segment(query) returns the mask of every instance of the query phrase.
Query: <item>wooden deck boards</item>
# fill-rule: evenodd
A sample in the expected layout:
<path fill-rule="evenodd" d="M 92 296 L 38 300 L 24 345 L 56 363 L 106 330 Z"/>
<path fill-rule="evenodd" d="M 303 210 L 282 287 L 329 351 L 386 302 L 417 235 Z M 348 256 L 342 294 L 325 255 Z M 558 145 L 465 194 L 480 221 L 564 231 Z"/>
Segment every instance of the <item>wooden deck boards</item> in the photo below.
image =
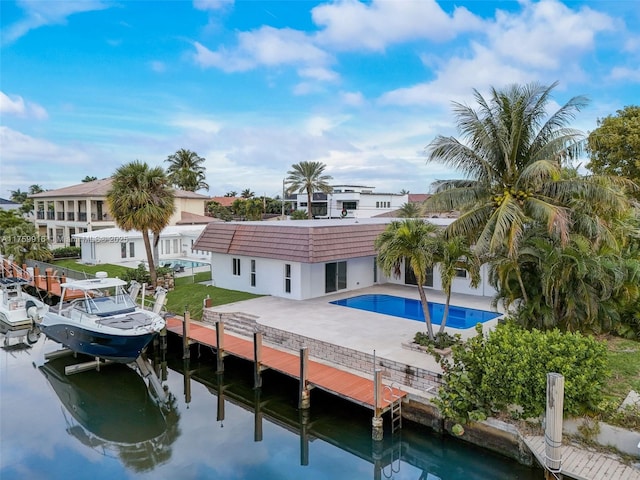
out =
<path fill-rule="evenodd" d="M 56 275 L 55 272 L 51 272 L 51 273 L 48 283 L 46 275 L 38 275 L 33 278 L 24 270 L 8 260 L 9 259 L 2 259 L 0 268 L 6 276 L 11 276 L 28 280 L 30 285 L 38 289 L 59 297 L 62 291 L 62 284 L 64 283 L 64 279 Z M 66 299 L 70 300 L 84 297 L 84 292 L 80 290 L 68 290 L 66 294 Z"/>
<path fill-rule="evenodd" d="M 308 380 L 310 385 L 340 396 L 372 409 L 374 408 L 374 384 L 373 380 L 318 362 L 309 359 L 308 366 Z M 263 366 L 295 378 L 299 378 L 300 370 L 300 356 L 262 345 L 262 362 Z M 225 333 L 223 343 L 223 349 L 226 353 L 254 362 L 254 349 L 252 341 Z M 215 328 L 192 323 L 189 327 L 189 338 L 205 345 L 216 348 L 216 335 Z M 182 320 L 174 317 L 167 320 L 167 330 L 182 336 Z M 383 410 L 388 409 L 393 400 L 387 391 L 383 396 L 382 405 Z M 404 397 L 406 393 L 394 387 L 394 395 Z"/>
<path fill-rule="evenodd" d="M 633 468 L 622 463 L 614 455 L 594 450 L 589 450 L 583 447 L 579 448 L 571 445 L 563 445 L 562 450 L 562 466 L 561 473 L 568 477 L 578 480 L 640 480 L 640 472 Z M 544 466 L 544 455 L 545 445 L 543 436 L 526 436 L 525 441 L 540 463 Z"/>

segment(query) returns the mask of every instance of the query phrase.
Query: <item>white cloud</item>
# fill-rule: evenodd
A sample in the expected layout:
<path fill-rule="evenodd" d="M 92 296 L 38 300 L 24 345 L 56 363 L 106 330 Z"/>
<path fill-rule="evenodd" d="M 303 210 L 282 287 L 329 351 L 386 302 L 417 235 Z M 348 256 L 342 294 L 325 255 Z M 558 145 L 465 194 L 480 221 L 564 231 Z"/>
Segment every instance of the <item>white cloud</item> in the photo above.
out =
<path fill-rule="evenodd" d="M 38 104 L 31 102 L 27 102 L 20 96 L 14 96 L 10 97 L 0 90 L 0 113 L 26 118 L 31 118 L 41 120 L 48 118 L 48 114 L 44 108 Z"/>
<path fill-rule="evenodd" d="M 32 137 L 4 126 L 0 126 L 0 142 L 3 146 L 2 151 L 2 160 L 8 162 L 32 162 L 29 164 L 39 163 L 46 159 L 47 163 L 54 164 L 58 166 L 86 164 L 90 161 L 90 156 L 86 153 L 73 147 L 61 146 L 43 139 Z"/>
<path fill-rule="evenodd" d="M 16 3 L 25 11 L 26 16 L 21 20 L 3 29 L 1 41 L 2 45 L 8 44 L 13 42 L 25 35 L 32 30 L 46 25 L 61 24 L 65 24 L 68 16 L 78 13 L 100 10 L 108 8 L 107 4 L 100 0 L 77 0 L 55 1 L 29 0 L 20 0 Z"/>
<path fill-rule="evenodd" d="M 325 28 L 316 35 L 321 44 L 329 45 L 339 50 L 357 50 L 364 49 L 376 51 L 382 51 L 391 44 L 421 39 L 441 41 L 453 38 L 461 31 L 479 30 L 484 22 L 464 8 L 456 7 L 452 16 L 444 12 L 435 0 L 415 1 L 397 1 L 375 0 L 367 4 L 353 0 L 339 2 L 317 6 L 311 11 L 315 24 Z"/>
<path fill-rule="evenodd" d="M 225 8 L 234 4 L 234 0 L 194 0 L 193 4 L 195 9 L 202 10 L 207 11 L 207 10 L 211 11 L 220 10 Z"/>
<path fill-rule="evenodd" d="M 640 68 L 633 69 L 625 67 L 616 67 L 611 70 L 610 78 L 613 80 L 622 80 L 634 82 L 640 82 Z"/>
<path fill-rule="evenodd" d="M 343 104 L 350 106 L 357 107 L 363 106 L 365 103 L 364 95 L 360 92 L 341 92 L 340 95 Z"/>
<path fill-rule="evenodd" d="M 207 117 L 195 116 L 181 116 L 183 117 L 178 117 L 170 121 L 171 125 L 187 130 L 191 130 L 208 134 L 214 134 L 219 132 L 222 126 L 220 122 Z"/>

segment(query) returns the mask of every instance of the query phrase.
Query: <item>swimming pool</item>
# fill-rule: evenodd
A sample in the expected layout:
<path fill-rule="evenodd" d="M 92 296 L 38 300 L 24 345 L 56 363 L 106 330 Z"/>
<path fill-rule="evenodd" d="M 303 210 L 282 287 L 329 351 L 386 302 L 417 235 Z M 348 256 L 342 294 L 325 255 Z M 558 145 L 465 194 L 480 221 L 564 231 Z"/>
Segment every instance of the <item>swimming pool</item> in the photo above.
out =
<path fill-rule="evenodd" d="M 333 304 L 378 313 L 424 322 L 424 317 L 421 304 L 419 300 L 412 299 L 382 294 L 367 294 L 329 302 Z M 478 323 L 483 323 L 502 315 L 499 313 L 450 305 L 446 326 L 452 328 L 463 329 L 472 328 Z M 445 304 L 428 302 L 428 307 L 431 318 L 432 324 L 440 324 L 444 311 Z"/>
<path fill-rule="evenodd" d="M 163 265 L 165 266 L 169 266 L 172 268 L 176 266 L 181 266 L 187 268 L 195 268 L 207 266 L 211 264 L 194 261 L 182 260 L 178 259 L 178 260 L 165 261 Z"/>

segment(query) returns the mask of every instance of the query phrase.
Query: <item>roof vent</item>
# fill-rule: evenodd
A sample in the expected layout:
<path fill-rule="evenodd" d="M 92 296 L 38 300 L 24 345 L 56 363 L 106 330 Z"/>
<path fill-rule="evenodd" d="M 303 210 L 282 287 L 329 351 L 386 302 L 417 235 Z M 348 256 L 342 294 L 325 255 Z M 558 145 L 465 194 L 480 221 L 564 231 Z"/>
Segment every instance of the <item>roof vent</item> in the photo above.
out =
<path fill-rule="evenodd" d="M 98 279 L 103 279 L 108 278 L 108 273 L 103 271 L 100 271 L 95 273 L 95 277 Z"/>

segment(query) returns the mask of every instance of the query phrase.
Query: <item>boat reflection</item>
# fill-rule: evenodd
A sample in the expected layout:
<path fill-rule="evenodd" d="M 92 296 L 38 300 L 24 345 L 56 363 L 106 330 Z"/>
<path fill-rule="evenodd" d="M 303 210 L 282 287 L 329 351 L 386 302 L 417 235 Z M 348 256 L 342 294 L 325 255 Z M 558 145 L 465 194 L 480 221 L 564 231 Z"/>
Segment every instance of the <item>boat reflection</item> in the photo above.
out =
<path fill-rule="evenodd" d="M 113 364 L 101 369 L 70 375 L 65 375 L 65 367 L 78 361 L 72 357 L 63 357 L 47 361 L 40 369 L 61 401 L 63 414 L 67 425 L 66 431 L 83 444 L 107 456 L 119 457 L 123 464 L 135 472 L 144 472 L 152 469 L 157 465 L 167 462 L 171 457 L 172 445 L 179 436 L 179 416 L 175 397 L 169 394 L 165 402 L 160 403 L 151 395 L 144 380 L 131 368 L 123 364 Z"/>

